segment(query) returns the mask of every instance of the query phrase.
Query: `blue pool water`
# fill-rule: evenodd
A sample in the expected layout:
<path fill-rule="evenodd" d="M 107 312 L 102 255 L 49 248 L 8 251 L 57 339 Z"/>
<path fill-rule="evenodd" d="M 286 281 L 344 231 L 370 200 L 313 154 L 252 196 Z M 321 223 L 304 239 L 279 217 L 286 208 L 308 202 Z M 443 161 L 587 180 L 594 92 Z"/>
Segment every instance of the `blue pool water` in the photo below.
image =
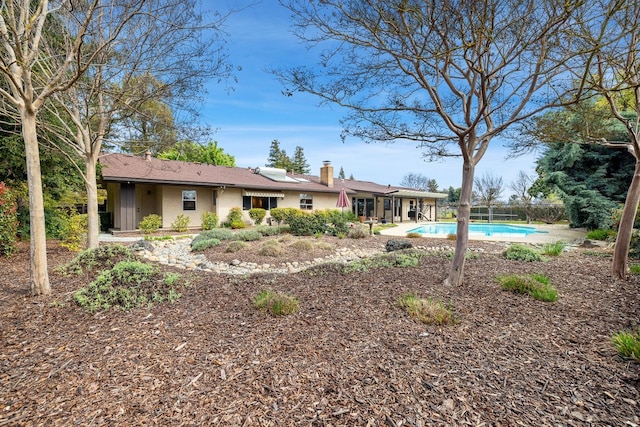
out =
<path fill-rule="evenodd" d="M 497 236 L 507 236 L 514 237 L 519 236 L 521 237 L 536 233 L 548 233 L 545 231 L 538 231 L 533 227 L 504 224 L 481 224 L 471 223 L 469 226 L 469 235 Z M 410 230 L 407 232 L 414 232 L 422 234 L 441 235 L 456 234 L 457 223 L 434 223 L 432 224 L 426 224 Z"/>

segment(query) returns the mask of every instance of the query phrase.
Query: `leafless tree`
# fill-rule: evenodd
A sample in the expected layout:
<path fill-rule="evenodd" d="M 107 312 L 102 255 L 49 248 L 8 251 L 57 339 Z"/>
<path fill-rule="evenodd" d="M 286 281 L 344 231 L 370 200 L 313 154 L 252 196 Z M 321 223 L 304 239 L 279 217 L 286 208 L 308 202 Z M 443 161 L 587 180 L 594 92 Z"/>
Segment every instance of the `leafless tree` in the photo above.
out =
<path fill-rule="evenodd" d="M 136 51 L 120 50 L 120 38 L 123 34 L 136 35 L 142 38 L 138 42 L 144 45 L 144 38 L 156 35 L 145 31 L 144 27 L 135 27 L 147 20 L 162 19 L 163 8 L 172 2 L 161 0 L 91 0 L 87 2 L 68 0 L 51 1 L 45 0 L 9 0 L 1 2 L 0 9 L 0 107 L 7 115 L 16 116 L 20 124 L 25 145 L 30 205 L 31 289 L 33 294 L 50 294 L 50 287 L 47 269 L 44 209 L 38 148 L 37 117 L 46 102 L 53 102 L 54 95 L 70 89 L 82 78 L 93 65 L 114 55 L 122 55 L 120 64 L 130 63 L 132 58 L 125 55 L 136 55 Z M 93 135 L 80 135 L 84 130 L 75 123 L 71 127 L 79 135 L 75 143 L 82 144 L 94 144 Z M 79 148 L 95 165 L 96 147 L 86 149 L 80 144 Z M 92 122 L 90 131 L 101 133 L 100 126 Z M 94 171 L 86 170 L 87 176 L 95 175 Z M 58 105 L 65 105 L 63 99 L 57 99 Z M 86 79 L 96 77 L 95 73 Z"/>
<path fill-rule="evenodd" d="M 514 181 L 509 184 L 510 189 L 515 192 L 516 201 L 524 207 L 527 223 L 531 224 L 531 212 L 532 202 L 534 198 L 529 192 L 529 190 L 535 181 L 535 178 L 529 175 L 525 172 L 521 170 Z"/>
<path fill-rule="evenodd" d="M 522 121 L 550 107 L 563 104 L 568 87 L 559 78 L 571 65 L 572 39 L 568 31 L 584 2 L 577 0 L 559 2 L 554 0 L 532 1 L 490 0 L 481 2 L 472 0 L 447 1 L 439 0 L 327 0 L 320 2 L 281 0 L 294 14 L 298 36 L 312 45 L 322 44 L 321 68 L 299 68 L 275 71 L 287 88 L 286 95 L 301 91 L 317 95 L 322 101 L 346 107 L 350 113 L 344 120 L 344 137 L 353 136 L 369 141 L 393 141 L 401 139 L 416 142 L 427 158 L 456 155 L 462 158 L 462 182 L 455 253 L 447 283 L 457 285 L 462 284 L 468 237 L 468 227 L 475 167 L 485 154 L 493 138 Z"/>
<path fill-rule="evenodd" d="M 475 185 L 474 195 L 476 200 L 482 205 L 488 206 L 488 221 L 490 224 L 493 220 L 493 208 L 499 200 L 500 197 L 504 189 L 503 178 L 495 175 L 492 173 L 485 173 L 481 176 L 476 178 L 474 183 Z"/>
<path fill-rule="evenodd" d="M 400 183 L 401 186 L 423 191 L 426 191 L 429 183 L 429 178 L 419 173 L 410 172 L 403 177 Z"/>
<path fill-rule="evenodd" d="M 636 160 L 635 171 L 628 190 L 618 230 L 612 265 L 613 274 L 618 278 L 625 278 L 627 273 L 628 256 L 634 221 L 640 201 L 640 19 L 640 2 L 618 0 L 614 1 L 594 1 L 593 7 L 607 12 L 603 18 L 594 15 L 588 20 L 584 20 L 578 32 L 585 46 L 582 48 L 586 71 L 577 74 L 582 88 L 587 92 L 598 94 L 606 99 L 612 114 L 624 127 L 628 135 L 629 142 L 612 141 L 598 138 L 591 141 L 602 144 L 627 149 Z"/>
<path fill-rule="evenodd" d="M 192 113 L 185 105 L 195 109 L 196 101 L 203 92 L 202 83 L 209 78 L 230 78 L 231 67 L 227 62 L 219 28 L 227 15 L 212 14 L 213 21 L 205 21 L 197 10 L 197 0 L 166 0 L 147 3 L 136 16 L 132 16 L 128 24 L 118 35 L 117 42 L 105 46 L 85 75 L 66 91 L 56 93 L 52 102 L 46 104 L 48 111 L 47 122 L 42 123 L 57 139 L 70 147 L 83 161 L 83 167 L 78 167 L 84 179 L 87 193 L 88 233 L 87 247 L 98 247 L 99 227 L 96 174 L 97 164 L 105 139 L 114 137 L 114 128 L 122 128 L 120 120 L 142 115 L 159 108 Z M 101 17 L 92 22 L 92 43 L 104 45 L 115 24 Z M 174 143 L 179 131 L 171 118 L 167 130 L 174 135 Z M 145 150 L 150 149 L 153 144 L 148 141 Z"/>

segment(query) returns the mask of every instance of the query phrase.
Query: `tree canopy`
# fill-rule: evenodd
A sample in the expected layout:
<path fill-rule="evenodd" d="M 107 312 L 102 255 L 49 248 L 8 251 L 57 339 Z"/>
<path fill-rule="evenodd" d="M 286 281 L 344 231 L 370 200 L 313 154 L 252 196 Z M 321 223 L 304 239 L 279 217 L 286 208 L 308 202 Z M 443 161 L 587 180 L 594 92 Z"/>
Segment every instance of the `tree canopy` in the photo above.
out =
<path fill-rule="evenodd" d="M 297 0 L 281 0 L 293 13 L 297 35 L 311 46 L 321 45 L 325 49 L 320 56 L 320 67 L 299 67 L 275 71 L 285 86 L 285 94 L 292 95 L 299 91 L 315 95 L 323 102 L 336 104 L 347 109 L 343 134 L 374 142 L 404 140 L 415 141 L 427 158 L 453 155 L 462 157 L 462 179 L 455 253 L 447 283 L 461 285 L 468 242 L 468 228 L 475 167 L 484 156 L 492 139 L 524 120 L 545 110 L 572 101 L 563 95 L 572 89 L 562 80 L 554 79 L 573 65 L 571 59 L 574 55 L 570 31 L 584 3 L 578 0 L 565 2 L 550 0 L 533 3 L 514 0 L 463 1 L 361 0 L 327 0 L 320 2 Z"/>
<path fill-rule="evenodd" d="M 219 147 L 217 142 L 210 142 L 206 145 L 200 144 L 190 141 L 184 141 L 176 144 L 170 148 L 158 154 L 158 158 L 173 160 L 177 160 L 202 163 L 221 166 L 235 166 L 235 157 L 229 154 L 225 153 L 223 148 Z"/>
<path fill-rule="evenodd" d="M 296 146 L 293 157 L 289 157 L 284 149 L 280 148 L 280 142 L 275 138 L 271 143 L 268 158 L 265 166 L 279 168 L 294 172 L 300 174 L 307 174 L 311 171 L 309 165 L 304 155 L 304 149 L 300 146 Z"/>

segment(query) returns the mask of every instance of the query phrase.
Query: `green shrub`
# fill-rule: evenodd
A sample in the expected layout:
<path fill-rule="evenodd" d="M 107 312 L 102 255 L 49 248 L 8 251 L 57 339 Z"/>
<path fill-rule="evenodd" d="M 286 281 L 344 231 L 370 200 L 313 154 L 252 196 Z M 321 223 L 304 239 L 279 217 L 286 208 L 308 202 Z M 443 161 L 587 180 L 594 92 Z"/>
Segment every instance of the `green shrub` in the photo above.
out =
<path fill-rule="evenodd" d="M 18 220 L 16 195 L 14 193 L 10 188 L 6 186 L 4 182 L 0 182 L 0 253 L 9 256 L 17 249 L 17 237 L 19 221 Z"/>
<path fill-rule="evenodd" d="M 230 223 L 229 224 L 230 228 L 235 229 L 242 229 L 246 228 L 246 223 L 245 225 L 244 221 L 240 220 L 241 221 L 233 221 Z"/>
<path fill-rule="evenodd" d="M 190 223 L 190 218 L 183 214 L 179 214 L 176 218 L 172 223 L 170 228 L 174 231 L 179 232 L 186 232 Z"/>
<path fill-rule="evenodd" d="M 242 208 L 238 207 L 232 207 L 229 212 L 226 222 L 227 224 L 231 224 L 235 222 L 243 222 Z"/>
<path fill-rule="evenodd" d="M 299 209 L 293 208 L 274 208 L 270 210 L 270 214 L 273 219 L 276 220 L 279 225 L 283 222 L 288 223 L 290 218 L 298 216 L 303 214 L 304 212 Z"/>
<path fill-rule="evenodd" d="M 415 232 L 410 232 L 406 234 L 407 239 L 408 238 L 421 238 L 423 237 L 421 233 Z"/>
<path fill-rule="evenodd" d="M 311 251 L 314 247 L 314 243 L 308 240 L 298 240 L 294 242 L 289 246 L 299 252 L 306 252 Z"/>
<path fill-rule="evenodd" d="M 262 234 L 257 231 L 253 230 L 243 230 L 234 234 L 234 240 L 249 241 L 256 241 L 261 239 L 262 238 Z"/>
<path fill-rule="evenodd" d="M 74 301 L 86 310 L 92 313 L 96 311 L 117 308 L 124 310 L 151 305 L 154 302 L 161 302 L 167 300 L 173 302 L 181 296 L 177 291 L 180 277 L 175 273 L 162 274 L 152 265 L 136 261 L 123 261 L 114 265 L 112 269 L 101 272 L 97 278 L 87 286 L 80 289 L 73 294 Z"/>
<path fill-rule="evenodd" d="M 88 214 L 81 214 L 70 217 L 64 233 L 64 238 L 61 240 L 60 245 L 74 252 L 78 252 L 86 247 L 88 228 Z"/>
<path fill-rule="evenodd" d="M 249 245 L 245 242 L 241 241 L 233 241 L 229 242 L 225 250 L 225 252 L 232 253 L 238 252 L 248 246 Z"/>
<path fill-rule="evenodd" d="M 97 248 L 87 249 L 81 252 L 71 261 L 56 268 L 56 272 L 65 275 L 78 275 L 96 270 L 109 269 L 121 261 L 133 260 L 134 256 L 131 250 L 127 247 L 120 244 L 115 244 L 111 245 L 102 245 Z"/>
<path fill-rule="evenodd" d="M 221 228 L 218 228 L 210 230 L 204 231 L 193 238 L 192 245 L 200 240 L 217 239 L 222 241 L 227 240 L 233 240 L 235 237 L 235 233 L 230 230 Z"/>
<path fill-rule="evenodd" d="M 637 275 L 640 274 L 640 264 L 633 264 L 629 266 L 629 270 L 631 274 Z"/>
<path fill-rule="evenodd" d="M 565 248 L 566 247 L 566 243 L 560 241 L 556 241 L 558 242 L 544 244 L 542 248 L 542 253 L 543 255 L 552 256 L 557 256 L 561 254 Z"/>
<path fill-rule="evenodd" d="M 627 359 L 633 359 L 640 362 L 640 330 L 633 332 L 618 332 L 612 337 L 612 341 L 620 356 Z"/>
<path fill-rule="evenodd" d="M 203 212 L 201 216 L 201 226 L 202 230 L 211 230 L 217 227 L 218 225 L 219 218 L 218 218 L 217 214 L 216 214 L 212 212 Z"/>
<path fill-rule="evenodd" d="M 162 217 L 156 214 L 150 214 L 142 219 L 139 223 L 138 228 L 142 230 L 146 234 L 150 234 L 156 231 L 162 227 Z"/>
<path fill-rule="evenodd" d="M 270 240 L 265 242 L 258 252 L 258 254 L 262 256 L 277 257 L 281 255 L 283 250 L 281 245 L 278 241 Z"/>
<path fill-rule="evenodd" d="M 261 225 L 256 227 L 253 230 L 259 233 L 263 236 L 271 236 L 280 234 L 281 232 L 280 228 L 276 226 Z"/>
<path fill-rule="evenodd" d="M 213 247 L 220 245 L 221 241 L 218 239 L 212 238 L 204 240 L 200 240 L 194 244 L 192 243 L 191 247 L 193 252 L 200 252 L 210 248 Z"/>
<path fill-rule="evenodd" d="M 259 208 L 251 208 L 248 212 L 249 216 L 254 222 L 255 225 L 260 225 L 266 216 L 267 211 L 265 209 Z"/>
<path fill-rule="evenodd" d="M 521 244 L 516 244 L 508 247 L 504 254 L 507 259 L 512 260 L 529 262 L 542 261 L 542 257 L 539 252 L 532 248 Z"/>
<path fill-rule="evenodd" d="M 286 294 L 280 293 L 270 290 L 262 290 L 259 294 L 254 297 L 254 306 L 258 309 L 269 313 L 276 316 L 293 314 L 298 311 L 299 303 L 296 298 Z"/>
<path fill-rule="evenodd" d="M 329 229 L 326 216 L 322 212 L 312 213 L 305 213 L 300 210 L 300 214 L 288 217 L 288 221 L 290 233 L 297 236 L 312 236 L 318 233 L 322 234 L 326 233 Z"/>
<path fill-rule="evenodd" d="M 455 323 L 455 317 L 451 305 L 446 305 L 441 301 L 431 298 L 423 299 L 414 294 L 406 294 L 399 299 L 399 306 L 405 309 L 411 318 L 426 324 L 446 325 Z"/>
<path fill-rule="evenodd" d="M 586 236 L 587 239 L 604 241 L 614 237 L 616 233 L 614 230 L 596 229 L 588 232 Z"/>
<path fill-rule="evenodd" d="M 353 228 L 348 232 L 347 237 L 353 239 L 359 239 L 366 238 L 368 234 L 367 233 L 363 227 L 361 227 L 357 226 Z"/>
<path fill-rule="evenodd" d="M 531 275 L 507 275 L 499 276 L 496 278 L 503 289 L 518 293 L 531 295 L 535 299 L 548 302 L 552 302 L 557 300 L 557 290 L 550 285 L 549 280 L 546 276 L 538 274 Z"/>

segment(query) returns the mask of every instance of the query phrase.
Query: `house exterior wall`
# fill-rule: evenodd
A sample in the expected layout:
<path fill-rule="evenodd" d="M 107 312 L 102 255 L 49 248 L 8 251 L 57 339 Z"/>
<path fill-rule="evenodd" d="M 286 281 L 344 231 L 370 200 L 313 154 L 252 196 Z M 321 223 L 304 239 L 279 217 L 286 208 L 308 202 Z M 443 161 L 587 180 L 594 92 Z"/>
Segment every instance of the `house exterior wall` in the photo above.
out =
<path fill-rule="evenodd" d="M 135 198 L 128 197 L 127 207 L 122 204 L 122 183 L 107 183 L 107 189 L 109 196 L 107 200 L 107 210 L 113 214 L 113 227 L 122 231 L 136 229 L 139 222 L 147 215 L 156 214 L 162 217 L 162 228 L 169 228 L 179 215 L 184 215 L 190 219 L 190 227 L 201 227 L 201 215 L 205 212 L 213 212 L 218 215 L 220 222 L 226 221 L 230 210 L 235 207 L 243 208 L 243 188 L 233 188 L 205 187 L 179 185 L 135 184 Z M 300 194 L 312 195 L 312 211 L 330 209 L 337 209 L 338 193 L 306 192 L 303 187 L 298 191 L 279 191 L 274 188 L 273 192 L 283 193 L 285 198 L 278 198 L 278 208 L 300 208 Z M 409 217 L 410 200 L 416 199 L 401 198 L 401 217 L 392 218 L 392 210 L 384 211 L 385 198 L 391 206 L 392 198 L 376 196 L 370 193 L 358 193 L 349 195 L 350 200 L 357 199 L 374 199 L 374 209 L 371 216 L 377 216 L 379 221 L 384 218 L 388 221 L 415 221 L 415 217 Z M 183 210 L 182 190 L 196 190 L 196 210 Z M 423 213 L 427 215 L 427 219 L 435 220 L 435 204 L 433 199 L 424 199 Z M 251 224 L 248 210 L 242 210 L 243 220 Z M 352 205 L 344 211 L 353 211 Z M 267 219 L 271 216 L 267 211 Z M 433 212 L 429 219 L 429 212 Z"/>
<path fill-rule="evenodd" d="M 183 215 L 190 219 L 189 227 L 197 227 L 201 226 L 201 215 L 205 212 L 211 212 L 213 208 L 213 188 L 208 187 L 182 186 L 165 185 L 160 186 L 161 196 L 160 201 L 161 205 L 162 227 L 169 228 L 179 215 Z M 196 210 L 183 210 L 182 190 L 196 190 Z"/>

